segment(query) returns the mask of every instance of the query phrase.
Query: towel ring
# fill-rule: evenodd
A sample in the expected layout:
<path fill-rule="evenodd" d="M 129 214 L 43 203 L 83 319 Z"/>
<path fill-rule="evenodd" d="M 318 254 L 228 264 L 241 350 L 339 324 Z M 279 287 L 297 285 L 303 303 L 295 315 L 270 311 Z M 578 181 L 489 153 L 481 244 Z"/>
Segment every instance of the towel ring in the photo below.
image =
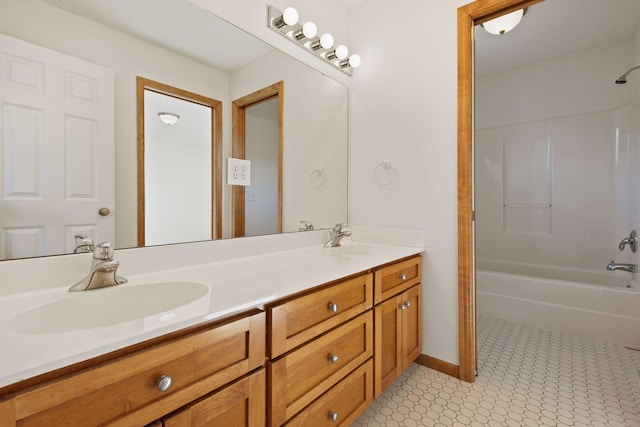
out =
<path fill-rule="evenodd" d="M 387 187 L 394 183 L 397 177 L 397 173 L 395 168 L 390 161 L 386 160 L 376 166 L 373 173 L 373 178 L 375 183 L 380 187 Z"/>
<path fill-rule="evenodd" d="M 325 173 L 323 169 L 314 169 L 310 175 L 309 181 L 311 186 L 314 190 L 319 190 L 325 187 L 327 179 Z"/>

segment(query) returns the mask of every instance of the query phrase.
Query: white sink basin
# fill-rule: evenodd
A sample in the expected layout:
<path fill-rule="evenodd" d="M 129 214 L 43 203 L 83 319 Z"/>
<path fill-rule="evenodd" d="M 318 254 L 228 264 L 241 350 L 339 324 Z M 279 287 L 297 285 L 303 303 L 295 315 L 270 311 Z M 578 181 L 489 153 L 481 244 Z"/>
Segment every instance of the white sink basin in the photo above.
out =
<path fill-rule="evenodd" d="M 210 289 L 203 284 L 191 282 L 166 282 L 133 286 L 122 285 L 76 293 L 67 298 L 26 311 L 9 320 L 8 327 L 11 331 L 34 334 L 62 333 L 108 326 L 130 321 L 144 319 L 150 316 L 172 311 L 195 301 L 206 295 Z M 167 318 L 173 318 L 172 313 L 167 313 Z"/>

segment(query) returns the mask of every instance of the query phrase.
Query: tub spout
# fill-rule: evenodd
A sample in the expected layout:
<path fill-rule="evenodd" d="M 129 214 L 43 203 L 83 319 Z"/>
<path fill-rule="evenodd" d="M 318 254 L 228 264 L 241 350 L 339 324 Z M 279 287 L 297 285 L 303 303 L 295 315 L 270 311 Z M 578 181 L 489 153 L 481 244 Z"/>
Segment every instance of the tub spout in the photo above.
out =
<path fill-rule="evenodd" d="M 606 269 L 610 271 L 620 270 L 629 272 L 633 273 L 637 273 L 638 271 L 638 264 L 617 263 L 613 260 L 607 265 Z"/>

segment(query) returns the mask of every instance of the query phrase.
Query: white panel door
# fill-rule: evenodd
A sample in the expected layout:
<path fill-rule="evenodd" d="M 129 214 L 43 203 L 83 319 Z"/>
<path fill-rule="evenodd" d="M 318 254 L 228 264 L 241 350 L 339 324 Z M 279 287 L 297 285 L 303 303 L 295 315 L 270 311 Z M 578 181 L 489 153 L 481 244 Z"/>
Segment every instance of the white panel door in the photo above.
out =
<path fill-rule="evenodd" d="M 115 239 L 114 213 L 102 217 L 99 213 L 100 208 L 114 209 L 114 78 L 113 71 L 64 54 L 0 34 L 0 259 L 20 258 L 74 252 L 74 234 L 81 233 L 87 234 L 97 242 Z"/>

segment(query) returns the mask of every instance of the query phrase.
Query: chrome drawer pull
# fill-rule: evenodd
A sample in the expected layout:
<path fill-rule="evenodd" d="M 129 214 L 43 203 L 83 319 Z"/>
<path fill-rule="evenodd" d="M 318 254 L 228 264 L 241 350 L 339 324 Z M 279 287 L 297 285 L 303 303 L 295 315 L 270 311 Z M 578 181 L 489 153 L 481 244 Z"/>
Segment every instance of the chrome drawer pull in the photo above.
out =
<path fill-rule="evenodd" d="M 166 391 L 171 387 L 172 383 L 172 378 L 169 376 L 165 375 L 161 375 L 156 381 L 158 390 L 162 392 Z"/>
<path fill-rule="evenodd" d="M 339 359 L 337 355 L 335 354 L 329 354 L 328 358 L 331 363 L 337 363 Z"/>
<path fill-rule="evenodd" d="M 338 312 L 338 305 L 334 303 L 329 303 L 328 305 L 328 309 L 332 312 L 334 313 Z"/>
<path fill-rule="evenodd" d="M 333 422 L 336 422 L 338 419 L 338 413 L 333 411 L 330 411 L 328 415 L 329 419 Z"/>
<path fill-rule="evenodd" d="M 403 281 L 407 279 L 407 278 L 406 274 L 400 274 L 399 278 Z"/>

